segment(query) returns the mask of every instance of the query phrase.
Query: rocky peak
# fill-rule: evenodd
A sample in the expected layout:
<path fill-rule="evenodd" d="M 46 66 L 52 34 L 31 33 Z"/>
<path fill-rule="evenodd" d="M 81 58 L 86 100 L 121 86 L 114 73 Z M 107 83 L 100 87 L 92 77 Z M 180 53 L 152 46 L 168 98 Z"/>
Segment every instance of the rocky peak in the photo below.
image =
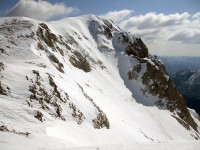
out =
<path fill-rule="evenodd" d="M 89 26 L 90 32 L 99 44 L 100 50 L 101 48 L 105 49 L 109 49 L 110 48 L 103 44 L 108 43 L 111 41 L 113 44 L 117 44 L 112 46 L 115 46 L 113 47 L 121 51 L 125 51 L 128 55 L 132 55 L 142 58 L 148 57 L 148 49 L 140 37 L 135 36 L 131 34 L 121 30 L 118 26 L 115 25 L 112 21 L 97 17 L 93 16 L 90 22 Z M 105 36 L 106 38 L 103 37 Z M 117 39 L 117 43 L 116 41 Z"/>

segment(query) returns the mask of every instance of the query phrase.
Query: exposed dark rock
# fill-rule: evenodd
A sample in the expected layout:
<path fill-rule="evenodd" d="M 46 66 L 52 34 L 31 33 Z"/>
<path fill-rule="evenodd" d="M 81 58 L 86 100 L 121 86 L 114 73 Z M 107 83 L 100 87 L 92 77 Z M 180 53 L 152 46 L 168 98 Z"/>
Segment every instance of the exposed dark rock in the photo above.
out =
<path fill-rule="evenodd" d="M 40 121 L 43 122 L 43 117 L 42 119 L 43 115 L 40 111 L 36 111 L 36 114 L 33 116 L 36 118 Z"/>
<path fill-rule="evenodd" d="M 3 88 L 2 84 L 1 86 L 1 80 L 0 82 L 0 95 L 7 95 L 7 90 Z"/>
<path fill-rule="evenodd" d="M 100 107 L 96 105 L 96 104 L 90 96 L 88 95 L 87 94 L 79 84 L 78 85 L 82 92 L 85 97 L 91 102 L 92 102 L 92 103 L 96 109 L 100 112 L 101 112 L 103 111 L 99 108 Z"/>
<path fill-rule="evenodd" d="M 27 101 L 28 105 L 31 107 L 36 104 L 39 104 L 39 109 L 49 110 L 51 106 L 51 110 L 52 110 L 50 114 L 51 115 L 62 120 L 66 120 L 65 119 L 62 115 L 62 109 L 59 104 L 60 103 L 66 103 L 68 99 L 68 97 L 66 97 L 67 94 L 64 95 L 64 97 L 61 97 L 61 93 L 59 91 L 57 86 L 54 82 L 50 75 L 49 76 L 49 83 L 53 88 L 53 90 L 48 91 L 44 85 L 42 84 L 43 82 L 43 80 L 40 75 L 38 71 L 34 70 L 33 71 L 33 72 L 36 76 L 35 83 L 34 81 L 30 87 L 29 85 L 29 91 L 32 93 Z"/>
<path fill-rule="evenodd" d="M 28 35 L 18 35 L 17 38 L 23 40 L 30 39 L 34 39 L 35 35 L 35 34 L 36 33 L 32 32 Z"/>
<path fill-rule="evenodd" d="M 131 71 L 128 72 L 128 76 L 129 80 L 136 80 L 138 77 L 138 73 L 141 71 L 142 67 L 141 69 L 141 64 L 139 63 L 135 66 L 134 67 Z"/>
<path fill-rule="evenodd" d="M 75 51 L 72 56 L 71 55 L 69 60 L 73 66 L 82 70 L 86 72 L 90 72 L 91 70 L 91 69 L 90 65 L 88 61 L 80 52 L 76 51 Z"/>
<path fill-rule="evenodd" d="M 127 73 L 128 75 L 129 80 L 136 80 L 138 76 L 133 70 L 131 71 L 130 71 Z"/>
<path fill-rule="evenodd" d="M 157 106 L 161 106 L 165 105 L 163 104 L 161 99 L 166 99 L 166 108 L 172 112 L 176 111 L 176 112 L 182 121 L 184 121 L 187 125 L 188 126 L 190 126 L 195 130 L 197 131 L 197 125 L 192 118 L 187 108 L 186 102 L 184 99 L 177 90 L 173 83 L 169 78 L 166 73 L 165 67 L 161 64 L 159 64 L 159 68 L 155 63 L 154 65 L 145 60 L 140 61 L 143 63 L 146 61 L 146 67 L 147 69 L 145 73 L 144 73 L 142 77 L 142 81 L 145 86 L 145 90 L 151 94 L 154 95 L 158 95 L 160 99 L 155 103 Z M 186 126 L 185 124 L 184 127 L 186 127 Z"/>
<path fill-rule="evenodd" d="M 123 41 L 127 44 L 127 48 L 126 46 L 125 50 L 128 55 L 133 55 L 137 57 L 142 58 L 148 57 L 148 49 L 141 39 L 142 38 L 136 38 L 136 41 L 132 43 L 126 36 L 126 35 L 123 34 Z"/>
<path fill-rule="evenodd" d="M 102 127 L 106 127 L 108 130 L 110 127 L 110 125 L 108 120 L 106 114 L 105 114 L 102 112 L 100 112 L 95 120 L 94 118 L 93 121 L 94 128 L 99 129 L 104 128 Z"/>
<path fill-rule="evenodd" d="M 42 23 L 41 23 L 36 32 L 37 38 L 38 36 L 38 42 L 39 40 L 40 44 L 37 45 L 42 45 L 41 44 L 42 41 L 44 41 L 45 44 L 54 50 L 55 50 L 55 44 L 58 40 L 55 34 L 53 34 L 46 24 Z M 40 47 L 42 46 L 38 46 Z"/>
<path fill-rule="evenodd" d="M 26 132 L 21 132 L 15 131 L 13 128 L 12 130 L 8 129 L 5 125 L 0 125 L 0 131 L 3 132 L 7 132 L 16 134 L 21 135 L 23 135 L 27 137 L 32 133 Z"/>
<path fill-rule="evenodd" d="M 98 59 L 98 65 L 99 65 L 101 69 L 107 69 L 107 68 L 100 59 L 99 61 Z"/>
<path fill-rule="evenodd" d="M 61 105 L 57 105 L 56 112 L 58 117 L 62 118 L 61 114 L 62 110 L 63 109 L 59 106 Z M 65 119 L 64 118 L 64 120 L 65 120 Z"/>
<path fill-rule="evenodd" d="M 69 107 L 72 111 L 72 115 L 75 120 L 78 124 L 81 124 L 85 118 L 83 114 L 78 108 L 76 105 L 70 102 L 68 100 L 69 100 L 69 97 L 67 93 L 64 93 L 64 97 L 65 98 L 61 97 L 61 92 L 59 92 L 58 88 L 53 79 L 49 74 L 49 80 L 50 84 L 54 89 L 52 94 L 56 96 L 61 102 L 66 103 L 67 103 L 67 100 L 68 102 L 68 105 Z M 61 114 L 62 110 L 62 109 L 56 102 L 55 105 L 54 104 L 56 110 L 57 116 L 61 118 L 63 119 L 61 120 L 65 120 L 62 116 Z"/>
<path fill-rule="evenodd" d="M 60 62 L 55 55 L 51 54 L 49 57 L 50 59 L 54 64 L 57 70 L 63 73 L 64 73 L 63 67 L 64 67 L 62 63 L 60 63 Z"/>
<path fill-rule="evenodd" d="M 0 52 L 3 53 L 6 51 L 2 48 L 0 48 Z"/>
<path fill-rule="evenodd" d="M 37 45 L 38 49 L 43 50 L 45 50 L 42 44 L 41 45 L 41 41 L 38 41 Z"/>
<path fill-rule="evenodd" d="M 5 66 L 3 62 L 2 62 L 0 62 L 0 74 L 3 70 L 4 72 Z"/>
<path fill-rule="evenodd" d="M 85 118 L 85 117 L 82 112 L 78 109 L 76 105 L 72 103 L 69 103 L 69 107 L 72 111 L 72 115 L 74 119 L 75 119 L 78 124 L 81 124 Z"/>
<path fill-rule="evenodd" d="M 59 98 L 62 102 L 66 103 L 69 98 L 69 97 L 66 92 L 65 95 L 67 99 L 63 99 L 61 96 L 61 94 L 58 90 L 58 88 L 53 79 L 49 74 L 49 81 L 50 85 L 54 88 L 53 95 L 54 95 Z"/>
<path fill-rule="evenodd" d="M 62 49 L 57 46 L 56 48 L 62 56 L 64 56 L 64 52 L 63 49 Z"/>
<path fill-rule="evenodd" d="M 4 132 L 8 132 L 9 131 L 7 127 L 5 125 L 1 125 L 0 127 L 0 131 Z"/>
<path fill-rule="evenodd" d="M 113 37 L 112 32 L 112 24 L 106 26 L 102 26 L 104 27 L 104 33 L 109 39 Z"/>
<path fill-rule="evenodd" d="M 110 124 L 108 119 L 105 113 L 103 113 L 103 112 L 97 105 L 89 95 L 87 95 L 87 94 L 79 84 L 78 83 L 79 88 L 80 88 L 84 95 L 93 105 L 98 111 L 99 112 L 96 118 L 94 119 L 93 120 L 93 124 L 94 128 L 99 129 L 105 127 L 108 129 L 110 128 Z"/>

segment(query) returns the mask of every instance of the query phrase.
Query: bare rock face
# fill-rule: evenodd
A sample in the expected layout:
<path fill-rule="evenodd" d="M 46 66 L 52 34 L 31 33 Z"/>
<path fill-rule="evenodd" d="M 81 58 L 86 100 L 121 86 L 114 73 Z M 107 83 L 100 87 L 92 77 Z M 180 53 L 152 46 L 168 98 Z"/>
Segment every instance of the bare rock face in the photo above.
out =
<path fill-rule="evenodd" d="M 91 70 L 91 68 L 89 62 L 86 58 L 86 57 L 83 56 L 80 52 L 76 51 L 76 53 L 75 51 L 71 57 L 70 56 L 70 61 L 73 66 L 77 68 L 81 69 L 86 72 L 90 72 Z"/>
<path fill-rule="evenodd" d="M 138 74 L 140 73 L 141 69 L 141 65 L 144 64 L 146 65 L 146 72 L 142 75 L 141 80 L 142 78 L 142 82 L 145 86 L 144 90 L 142 89 L 144 93 L 148 93 L 154 96 L 158 96 L 159 99 L 154 103 L 158 108 L 163 109 L 167 109 L 174 114 L 176 114 L 180 117 L 175 117 L 179 123 L 181 123 L 185 128 L 189 130 L 190 128 L 191 127 L 198 132 L 197 128 L 197 124 L 195 123 L 188 110 L 187 107 L 185 99 L 182 97 L 176 88 L 174 84 L 167 74 L 167 73 L 163 64 L 158 60 L 156 56 L 152 57 L 148 56 L 152 59 L 150 61 L 142 58 L 138 59 L 140 63 L 139 63 L 134 67 L 132 71 L 128 72 L 129 79 L 132 80 L 137 80 Z"/>
<path fill-rule="evenodd" d="M 129 41 L 129 40 L 126 35 L 122 34 L 124 35 L 122 35 L 124 43 L 127 45 L 125 49 L 125 50 L 128 55 L 132 55 L 136 56 L 140 58 L 143 58 L 148 57 L 148 49 L 141 39 L 142 38 L 137 37 L 135 41 L 133 42 Z"/>
<path fill-rule="evenodd" d="M 46 24 L 43 23 L 42 22 L 38 28 L 36 33 L 39 41 L 38 44 L 41 49 L 45 49 L 41 46 L 41 42 L 44 41 L 45 44 L 50 47 L 54 49 L 55 49 L 55 43 L 58 41 L 56 35 L 52 33 Z"/>
<path fill-rule="evenodd" d="M 108 130 L 110 127 L 110 125 L 107 116 L 106 118 L 106 114 L 105 114 L 101 112 L 100 112 L 97 117 L 98 118 L 93 119 L 94 128 L 99 129 L 104 128 L 102 127 L 106 127 Z"/>
<path fill-rule="evenodd" d="M 194 121 L 189 112 L 187 108 L 186 102 L 177 90 L 173 83 L 170 79 L 167 73 L 163 64 L 158 60 L 156 56 L 153 56 L 148 53 L 148 49 L 146 45 L 145 45 L 140 37 L 136 37 L 126 32 L 120 32 L 116 33 L 117 29 L 112 26 L 109 21 L 103 21 L 107 28 L 102 29 L 100 25 L 94 21 L 94 25 L 92 25 L 98 29 L 95 30 L 103 32 L 95 32 L 100 35 L 105 34 L 107 38 L 111 39 L 113 41 L 117 38 L 118 43 L 113 43 L 115 49 L 121 49 L 125 51 L 127 55 L 131 56 L 140 63 L 132 67 L 134 68 L 127 73 L 129 80 L 134 80 L 138 81 L 139 74 L 142 72 L 142 66 L 146 65 L 146 71 L 142 74 L 141 79 L 145 87 L 141 90 L 144 94 L 147 93 L 154 96 L 158 96 L 158 99 L 153 103 L 161 109 L 167 109 L 174 114 L 178 115 L 178 117 L 175 117 L 179 123 L 181 123 L 188 131 L 191 127 L 198 132 L 197 125 Z M 108 49 L 106 46 L 102 45 L 104 49 Z M 147 100 L 148 102 L 148 97 Z"/>

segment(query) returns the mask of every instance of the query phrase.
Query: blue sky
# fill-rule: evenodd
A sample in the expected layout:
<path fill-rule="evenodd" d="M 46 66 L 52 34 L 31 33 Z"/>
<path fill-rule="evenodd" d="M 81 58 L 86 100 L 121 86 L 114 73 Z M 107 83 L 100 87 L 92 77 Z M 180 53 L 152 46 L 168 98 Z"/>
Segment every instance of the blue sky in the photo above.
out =
<path fill-rule="evenodd" d="M 69 0 L 68 3 L 71 6 L 77 7 L 81 9 L 82 13 L 94 13 L 98 15 L 104 13 L 108 11 L 111 11 L 125 9 L 132 9 L 134 10 L 136 15 L 141 14 L 143 14 L 154 11 L 158 13 L 162 12 L 168 14 L 176 12 L 183 12 L 187 11 L 188 12 L 193 13 L 200 10 L 200 1 L 198 0 L 172 0 L 174 1 L 168 0 Z"/>
<path fill-rule="evenodd" d="M 200 0 L 130 0 L 62 0 L 51 0 L 47 1 L 41 0 L 0 0 L 0 17 L 9 16 L 24 16 L 39 20 L 46 21 L 57 20 L 65 17 L 76 16 L 86 14 L 92 14 L 99 15 L 105 18 L 113 20 L 114 22 L 124 30 L 140 36 L 142 38 L 152 54 L 160 55 L 185 56 L 200 56 Z"/>
<path fill-rule="evenodd" d="M 178 13 L 188 12 L 189 13 L 194 13 L 198 11 L 200 11 L 200 0 L 172 0 L 174 1 L 168 0 L 48 0 L 48 2 L 53 3 L 63 3 L 67 6 L 71 6 L 80 9 L 79 15 L 84 14 L 94 14 L 98 15 L 111 11 L 125 9 L 129 9 L 134 10 L 134 15 L 144 14 L 149 12 L 153 12 L 169 14 L 177 12 Z M 19 0 L 1 0 L 0 3 L 0 15 L 2 16 L 4 15 L 6 10 L 8 10 L 16 4 Z"/>

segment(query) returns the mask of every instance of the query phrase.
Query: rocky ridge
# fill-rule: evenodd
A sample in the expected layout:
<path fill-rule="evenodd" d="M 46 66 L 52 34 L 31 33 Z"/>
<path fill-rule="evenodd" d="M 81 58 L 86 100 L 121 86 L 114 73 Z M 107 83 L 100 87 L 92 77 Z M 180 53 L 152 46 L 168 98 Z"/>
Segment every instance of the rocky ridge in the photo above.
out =
<path fill-rule="evenodd" d="M 1 77 L 0 88 L 0 95 L 1 99 L 18 102 L 23 105 L 23 112 L 30 116 L 32 121 L 42 123 L 58 120 L 62 122 L 75 122 L 79 125 L 87 123 L 95 129 L 111 129 L 115 126 L 112 118 L 107 105 L 113 105 L 109 99 L 113 98 L 112 94 L 106 98 L 107 93 L 106 88 L 114 86 L 113 91 L 120 91 L 120 89 L 116 89 L 119 80 L 120 84 L 126 87 L 127 93 L 132 93 L 128 97 L 129 101 L 134 101 L 147 107 L 151 107 L 156 106 L 157 111 L 166 111 L 171 118 L 176 120 L 188 133 L 192 138 L 199 139 L 199 133 L 197 119 L 192 116 L 186 106 L 186 102 L 177 90 L 173 83 L 169 78 L 163 64 L 156 57 L 149 54 L 148 49 L 139 36 L 135 36 L 122 30 L 111 21 L 92 15 L 66 19 L 55 22 L 41 22 L 25 18 L 1 18 L 0 25 L 1 38 L 0 43 L 1 57 L 0 70 Z M 4 126 L 8 126 L 14 128 L 11 121 L 5 119 L 0 123 Z M 147 139 L 155 140 L 160 138 L 152 134 L 152 139 L 146 135 Z M 106 82 L 102 85 L 100 84 L 102 80 Z M 27 133 L 35 132 L 31 130 Z M 110 86 L 106 85 L 108 81 Z M 105 100 L 100 100 L 101 98 L 105 98 Z M 15 113 L 10 110 L 9 113 Z M 122 100 L 116 99 L 117 102 Z M 22 117 L 21 121 L 23 125 Z"/>

